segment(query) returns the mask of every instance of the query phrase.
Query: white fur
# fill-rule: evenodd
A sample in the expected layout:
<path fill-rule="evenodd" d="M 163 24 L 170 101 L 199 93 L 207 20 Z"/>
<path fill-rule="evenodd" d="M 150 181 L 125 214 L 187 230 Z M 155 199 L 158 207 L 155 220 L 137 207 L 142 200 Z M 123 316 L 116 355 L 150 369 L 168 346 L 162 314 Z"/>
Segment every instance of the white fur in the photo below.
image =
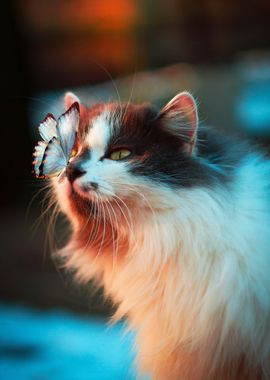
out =
<path fill-rule="evenodd" d="M 244 352 L 249 363 L 263 367 L 266 379 L 270 377 L 270 222 L 270 202 L 269 198 L 270 176 L 270 162 L 258 154 L 254 153 L 247 156 L 237 170 L 234 183 L 222 188 L 196 188 L 174 191 L 164 186 L 155 187 L 146 180 L 136 181 L 127 172 L 123 163 L 105 160 L 98 164 L 98 153 L 85 167 L 88 173 L 77 181 L 79 186 L 91 180 L 98 180 L 101 187 L 101 197 L 112 193 L 124 199 L 128 196 L 127 184 L 134 189 L 134 205 L 127 204 L 132 217 L 132 233 L 129 238 L 129 249 L 124 255 L 93 258 L 97 254 L 89 250 L 78 250 L 73 241 L 61 251 L 68 268 L 76 269 L 78 279 L 85 282 L 94 277 L 103 284 L 106 292 L 119 306 L 114 319 L 127 316 L 130 326 L 137 330 L 138 362 L 142 373 L 150 373 L 153 379 L 163 380 L 186 379 L 190 380 L 227 379 L 221 372 L 217 379 L 218 370 L 225 363 L 235 363 Z M 105 147 L 109 134 L 106 122 L 106 117 L 102 116 L 89 134 L 88 143 L 101 154 Z M 68 206 L 62 209 L 67 213 Z M 126 216 L 131 217 L 125 210 Z"/>
<path fill-rule="evenodd" d="M 104 153 L 107 146 L 110 135 L 112 128 L 110 124 L 109 113 L 105 111 L 104 112 L 94 119 L 91 124 L 92 124 L 87 136 L 86 135 L 85 141 L 90 147 L 94 147 L 96 149 L 100 149 Z"/>

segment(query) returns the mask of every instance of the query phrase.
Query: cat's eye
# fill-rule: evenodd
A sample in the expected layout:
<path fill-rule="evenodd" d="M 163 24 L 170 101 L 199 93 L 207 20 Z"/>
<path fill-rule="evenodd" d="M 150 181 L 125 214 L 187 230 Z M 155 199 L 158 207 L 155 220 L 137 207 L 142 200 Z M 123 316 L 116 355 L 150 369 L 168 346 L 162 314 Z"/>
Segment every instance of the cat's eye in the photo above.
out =
<path fill-rule="evenodd" d="M 119 149 L 112 152 L 109 157 L 111 160 L 115 160 L 115 161 L 124 159 L 124 158 L 128 157 L 131 153 L 131 151 L 127 149 L 123 148 L 121 149 Z"/>

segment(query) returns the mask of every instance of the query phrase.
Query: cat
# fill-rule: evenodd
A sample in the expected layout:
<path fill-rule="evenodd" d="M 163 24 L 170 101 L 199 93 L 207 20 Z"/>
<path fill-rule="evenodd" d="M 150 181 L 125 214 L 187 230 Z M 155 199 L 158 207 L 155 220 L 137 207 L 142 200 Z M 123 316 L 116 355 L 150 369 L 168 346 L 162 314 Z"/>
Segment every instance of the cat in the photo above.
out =
<path fill-rule="evenodd" d="M 66 109 L 76 102 L 80 102 L 80 124 L 74 147 L 75 153 L 62 176 L 51 179 L 52 185 L 62 211 L 69 220 L 73 231 L 68 244 L 57 253 L 67 269 L 72 271 L 80 283 L 94 280 L 104 287 L 105 293 L 118 307 L 112 321 L 125 317 L 131 329 L 136 331 L 138 377 L 148 374 L 152 380 L 209 380 L 270 379 L 270 162 L 265 153 L 247 142 L 226 136 L 212 129 L 199 126 L 197 106 L 191 94 L 183 92 L 175 96 L 161 111 L 149 104 L 101 103 L 86 107 L 72 92 L 65 95 Z"/>

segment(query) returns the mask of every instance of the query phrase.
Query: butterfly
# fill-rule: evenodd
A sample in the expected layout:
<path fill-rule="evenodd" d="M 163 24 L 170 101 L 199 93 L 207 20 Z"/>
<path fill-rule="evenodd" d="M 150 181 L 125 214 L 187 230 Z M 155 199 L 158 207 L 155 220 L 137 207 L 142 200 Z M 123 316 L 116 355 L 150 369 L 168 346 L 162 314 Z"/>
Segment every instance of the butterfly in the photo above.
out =
<path fill-rule="evenodd" d="M 68 164 L 72 155 L 72 151 L 77 134 L 79 123 L 79 105 L 76 101 L 69 109 L 56 120 L 52 114 L 48 114 L 43 121 L 39 125 L 38 129 L 42 140 L 38 142 L 34 149 L 33 156 L 33 171 L 36 178 L 50 178 L 59 175 Z"/>

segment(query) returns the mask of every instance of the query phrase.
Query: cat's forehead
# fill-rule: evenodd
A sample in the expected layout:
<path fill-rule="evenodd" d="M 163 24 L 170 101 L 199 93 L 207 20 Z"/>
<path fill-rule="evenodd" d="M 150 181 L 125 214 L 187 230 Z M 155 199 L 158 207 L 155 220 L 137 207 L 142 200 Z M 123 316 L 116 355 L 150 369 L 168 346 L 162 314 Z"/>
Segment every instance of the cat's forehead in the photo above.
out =
<path fill-rule="evenodd" d="M 125 104 L 121 105 L 112 103 L 108 104 L 100 105 L 89 110 L 88 118 L 84 136 L 84 144 L 90 147 L 97 147 L 104 150 L 112 140 L 117 140 L 118 138 L 125 139 L 137 137 L 144 133 L 150 121 L 154 119 L 157 113 L 155 109 L 149 105 L 141 105 Z"/>
<path fill-rule="evenodd" d="M 113 125 L 112 124 L 112 118 L 109 111 L 105 109 L 105 110 L 91 120 L 91 123 L 89 127 L 88 132 L 85 137 L 84 141 L 84 145 L 86 145 L 89 147 L 96 147 L 105 150 L 108 144 L 111 137 Z"/>

